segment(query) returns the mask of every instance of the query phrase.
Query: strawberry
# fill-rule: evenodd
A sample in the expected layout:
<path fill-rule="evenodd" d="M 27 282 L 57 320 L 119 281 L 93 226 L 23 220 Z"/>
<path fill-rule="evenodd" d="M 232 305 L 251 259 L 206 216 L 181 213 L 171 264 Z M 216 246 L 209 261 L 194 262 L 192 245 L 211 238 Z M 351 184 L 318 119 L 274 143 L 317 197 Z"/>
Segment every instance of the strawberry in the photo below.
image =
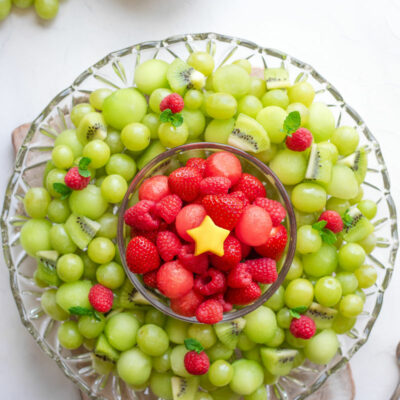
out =
<path fill-rule="evenodd" d="M 293 318 L 290 325 L 290 331 L 294 337 L 304 339 L 309 339 L 315 335 L 316 330 L 316 326 L 314 320 L 307 316 L 302 315 L 298 318 Z"/>
<path fill-rule="evenodd" d="M 231 186 L 231 182 L 228 178 L 224 177 L 208 177 L 203 179 L 200 183 L 200 192 L 202 195 L 217 194 L 227 194 Z"/>
<path fill-rule="evenodd" d="M 266 243 L 262 245 L 255 247 L 256 252 L 262 256 L 265 257 L 271 258 L 275 260 L 279 260 L 283 253 L 286 246 L 288 237 L 287 238 L 287 233 L 286 229 L 283 225 L 279 225 L 272 228 L 269 236 Z"/>
<path fill-rule="evenodd" d="M 159 269 L 157 273 L 157 286 L 160 292 L 164 294 L 167 297 L 173 299 L 181 297 L 188 293 L 192 289 L 193 285 L 193 274 L 187 270 L 182 266 L 179 261 L 171 261 L 162 265 Z"/>
<path fill-rule="evenodd" d="M 174 257 L 178 255 L 179 252 L 182 245 L 177 235 L 170 231 L 160 231 L 157 236 L 156 243 L 157 249 L 161 258 L 165 261 L 171 261 Z"/>
<path fill-rule="evenodd" d="M 90 288 L 88 298 L 90 303 L 95 310 L 104 313 L 108 312 L 112 308 L 113 300 L 113 294 L 112 290 L 100 284 L 96 284 Z"/>
<path fill-rule="evenodd" d="M 152 288 L 157 288 L 157 270 L 154 270 L 143 274 L 143 280 L 144 284 Z"/>
<path fill-rule="evenodd" d="M 207 213 L 211 218 L 215 224 L 223 228 L 228 230 L 232 230 L 236 225 L 243 211 L 244 207 L 242 201 L 236 198 L 232 197 L 228 195 L 206 195 L 203 200 L 203 205 L 205 208 Z"/>
<path fill-rule="evenodd" d="M 176 194 L 172 194 L 165 197 L 161 200 L 155 205 L 154 213 L 158 216 L 162 218 L 163 220 L 169 224 L 173 223 L 175 220 L 177 215 L 182 207 L 182 200 Z"/>
<path fill-rule="evenodd" d="M 78 167 L 72 167 L 67 173 L 64 178 L 64 181 L 66 185 L 67 186 L 71 189 L 76 190 L 81 190 L 87 187 L 91 179 L 91 176 L 85 177 L 80 174 L 79 169 Z"/>
<path fill-rule="evenodd" d="M 198 196 L 200 188 L 200 183 L 202 179 L 202 175 L 197 169 L 186 167 L 181 167 L 172 172 L 169 176 L 168 181 L 171 192 L 176 194 L 183 200 L 189 202 L 193 200 Z"/>
<path fill-rule="evenodd" d="M 221 293 L 225 291 L 226 287 L 226 279 L 224 274 L 220 271 L 214 268 L 209 268 L 205 273 L 195 278 L 194 283 L 194 290 L 204 296 L 209 296 L 217 293 Z"/>
<path fill-rule="evenodd" d="M 170 299 L 170 305 L 171 309 L 176 313 L 181 315 L 190 317 L 195 315 L 197 307 L 202 303 L 204 298 L 198 293 L 191 289 L 187 294 L 176 299 Z"/>
<path fill-rule="evenodd" d="M 232 187 L 232 192 L 239 191 L 243 192 L 251 203 L 257 197 L 266 197 L 266 191 L 261 181 L 252 175 L 247 173 L 243 173 L 240 178 L 238 182 Z"/>
<path fill-rule="evenodd" d="M 178 258 L 182 265 L 188 270 L 194 273 L 198 274 L 202 274 L 206 272 L 208 268 L 209 263 L 208 261 L 208 257 L 206 253 L 201 254 L 197 256 L 194 255 L 195 248 L 195 244 L 188 244 L 182 246 L 178 254 Z"/>
<path fill-rule="evenodd" d="M 196 317 L 199 322 L 206 324 L 215 324 L 223 319 L 223 308 L 222 303 L 215 299 L 208 299 L 201 303 L 198 307 L 196 311 Z"/>
<path fill-rule="evenodd" d="M 190 351 L 185 354 L 184 360 L 184 364 L 187 371 L 188 372 L 193 375 L 202 375 L 208 372 L 210 366 L 210 362 L 208 357 L 204 350 L 203 346 L 195 339 L 185 339 L 185 344 L 186 348 Z"/>
<path fill-rule="evenodd" d="M 186 166 L 189 167 L 197 169 L 200 172 L 203 177 L 206 165 L 206 160 L 205 160 L 201 158 L 193 157 L 195 158 L 191 158 L 187 161 Z"/>
<path fill-rule="evenodd" d="M 227 278 L 227 284 L 229 287 L 236 288 L 243 288 L 247 286 L 252 283 L 252 276 L 246 263 L 239 263 L 231 270 L 230 271 Z"/>
<path fill-rule="evenodd" d="M 153 215 L 153 211 L 156 203 L 152 201 L 148 200 L 141 200 L 133 206 L 129 208 L 125 211 L 124 218 L 126 224 L 132 227 L 148 231 L 155 230 L 159 228 L 160 222 L 159 218 Z"/>
<path fill-rule="evenodd" d="M 157 175 L 147 179 L 143 181 L 139 189 L 139 200 L 150 200 L 156 202 L 160 201 L 161 199 L 170 194 L 171 194 L 169 189 L 168 182 L 168 177 L 161 175 Z"/>
<path fill-rule="evenodd" d="M 171 113 L 177 113 L 181 112 L 184 107 L 184 101 L 182 97 L 178 94 L 177 93 L 173 93 L 169 95 L 163 98 L 163 99 L 160 103 L 160 111 L 165 111 L 163 110 L 169 109 L 173 112 Z"/>
<path fill-rule="evenodd" d="M 270 284 L 276 281 L 278 275 L 276 267 L 276 263 L 275 260 L 268 258 L 258 258 L 260 259 L 247 260 L 246 263 L 248 267 L 249 273 L 251 274 L 253 281 L 265 284 Z"/>
<path fill-rule="evenodd" d="M 259 197 L 254 200 L 253 204 L 258 206 L 262 208 L 268 212 L 270 216 L 273 226 L 277 226 L 278 225 L 285 219 L 286 215 L 286 211 L 282 204 L 275 200 L 273 200 L 263 197 Z"/>
<path fill-rule="evenodd" d="M 152 242 L 145 238 L 140 236 L 138 236 L 130 240 L 126 249 L 126 261 L 130 270 L 135 273 L 143 274 L 158 268 L 160 264 L 160 260 L 156 246 Z"/>
<path fill-rule="evenodd" d="M 286 137 L 286 144 L 287 148 L 293 151 L 301 152 L 304 151 L 311 146 L 313 138 L 313 137 L 310 131 L 305 128 L 300 128 L 295 131 L 295 132 L 291 134 Z"/>
<path fill-rule="evenodd" d="M 322 213 L 318 219 L 318 221 L 326 221 L 325 229 L 329 229 L 331 231 L 335 234 L 339 233 L 343 230 L 344 224 L 340 214 L 335 211 L 331 210 L 327 210 Z"/>
<path fill-rule="evenodd" d="M 224 296 L 222 293 L 218 293 L 209 297 L 210 299 L 214 299 L 219 301 L 223 307 L 223 312 L 227 312 L 231 311 L 233 307 L 232 304 L 225 301 Z"/>
<path fill-rule="evenodd" d="M 243 257 L 242 252 L 242 247 L 240 242 L 234 235 L 229 235 L 226 239 L 224 243 L 224 256 L 218 256 L 213 254 L 209 257 L 212 265 L 220 270 L 225 272 L 230 270 L 236 266 L 240 262 Z"/>
<path fill-rule="evenodd" d="M 259 286 L 254 282 L 244 288 L 228 288 L 228 289 L 225 295 L 225 300 L 229 303 L 239 305 L 245 305 L 251 303 L 261 296 L 261 290 Z"/>
<path fill-rule="evenodd" d="M 239 191 L 231 192 L 229 195 L 232 197 L 237 198 L 243 202 L 244 207 L 245 207 L 250 204 L 249 200 L 243 192 L 238 190 Z"/>

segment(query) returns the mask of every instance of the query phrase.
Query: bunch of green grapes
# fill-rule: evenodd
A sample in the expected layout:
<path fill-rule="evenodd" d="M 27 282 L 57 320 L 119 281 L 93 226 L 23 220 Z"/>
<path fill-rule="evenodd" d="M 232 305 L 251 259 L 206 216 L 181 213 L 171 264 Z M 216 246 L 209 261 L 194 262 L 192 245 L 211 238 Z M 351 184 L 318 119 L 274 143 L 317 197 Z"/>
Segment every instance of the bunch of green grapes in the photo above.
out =
<path fill-rule="evenodd" d="M 45 20 L 49 20 L 54 18 L 57 15 L 59 7 L 59 0 L 0 0 L 0 21 L 6 18 L 10 13 L 12 9 L 12 5 L 18 8 L 25 9 L 34 6 L 36 12 L 39 17 Z"/>

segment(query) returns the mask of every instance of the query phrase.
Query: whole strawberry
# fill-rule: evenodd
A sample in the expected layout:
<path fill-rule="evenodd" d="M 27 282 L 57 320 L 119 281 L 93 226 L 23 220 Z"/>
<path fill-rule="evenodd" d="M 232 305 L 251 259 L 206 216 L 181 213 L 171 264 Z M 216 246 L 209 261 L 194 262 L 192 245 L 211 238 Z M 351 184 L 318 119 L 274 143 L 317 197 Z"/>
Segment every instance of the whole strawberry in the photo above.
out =
<path fill-rule="evenodd" d="M 275 260 L 279 260 L 283 253 L 286 246 L 288 237 L 287 238 L 287 233 L 286 229 L 283 225 L 279 225 L 272 228 L 270 234 L 269 238 L 268 238 L 266 243 L 260 246 L 254 247 L 257 253 L 264 257 L 271 258 Z"/>
<path fill-rule="evenodd" d="M 287 148 L 293 151 L 301 152 L 304 151 L 311 146 L 313 138 L 313 137 L 310 131 L 305 128 L 300 128 L 295 131 L 295 132 L 291 134 L 286 137 L 286 144 Z"/>
<path fill-rule="evenodd" d="M 203 179 L 200 183 L 200 192 L 202 195 L 221 194 L 227 194 L 231 186 L 231 182 L 228 178 L 224 177 L 208 177 Z"/>
<path fill-rule="evenodd" d="M 191 158 L 187 161 L 186 166 L 189 167 L 197 169 L 201 174 L 203 177 L 206 165 L 206 160 L 201 158 L 195 157 L 193 158 Z"/>
<path fill-rule="evenodd" d="M 223 307 L 220 301 L 216 299 L 208 299 L 201 303 L 198 307 L 196 311 L 196 317 L 198 321 L 204 324 L 213 324 L 217 323 L 223 319 Z"/>
<path fill-rule="evenodd" d="M 202 175 L 197 169 L 193 168 L 186 167 L 182 167 L 177 169 L 171 173 L 168 179 L 169 186 L 171 191 L 177 195 L 183 200 L 189 202 L 194 200 L 198 196 L 200 189 L 200 183 L 202 179 Z"/>
<path fill-rule="evenodd" d="M 130 240 L 126 249 L 126 260 L 129 268 L 133 273 L 137 273 L 142 274 L 152 271 L 158 268 L 160 264 L 160 260 L 156 246 L 152 242 L 145 238 L 140 236 L 138 236 Z"/>
<path fill-rule="evenodd" d="M 329 229 L 331 231 L 335 234 L 339 233 L 343 230 L 344 224 L 340 214 L 335 211 L 331 210 L 327 210 L 322 213 L 318 219 L 318 221 L 326 221 L 325 229 Z"/>
<path fill-rule="evenodd" d="M 239 191 L 236 191 L 229 193 L 229 196 L 236 198 L 242 201 L 244 206 L 244 209 L 248 204 L 249 206 L 250 202 L 246 196 L 243 192 L 238 190 Z"/>
<path fill-rule="evenodd" d="M 260 283 L 265 284 L 271 284 L 277 280 L 278 275 L 276 267 L 276 263 L 274 259 L 266 258 L 258 258 L 260 259 L 247 260 L 246 262 L 249 272 L 251 275 L 253 280 Z"/>
<path fill-rule="evenodd" d="M 210 257 L 211 264 L 218 269 L 225 272 L 229 271 L 233 268 L 240 262 L 243 257 L 242 251 L 242 247 L 240 242 L 234 235 L 229 235 L 226 239 L 224 243 L 224 256 L 219 256 L 212 254 Z"/>
<path fill-rule="evenodd" d="M 254 199 L 258 197 L 266 197 L 266 191 L 261 181 L 252 175 L 247 173 L 243 173 L 240 178 L 238 182 L 232 187 L 232 192 L 239 191 L 243 192 L 250 202 L 253 202 Z"/>
<path fill-rule="evenodd" d="M 275 200 L 270 199 L 263 197 L 259 197 L 254 200 L 253 204 L 258 206 L 266 210 L 269 214 L 270 215 L 273 226 L 277 226 L 278 225 L 285 219 L 286 215 L 286 211 L 282 204 Z"/>
<path fill-rule="evenodd" d="M 100 284 L 96 284 L 90 289 L 88 297 L 90 303 L 95 310 L 104 313 L 108 312 L 112 308 L 113 300 L 113 293 L 111 289 L 107 288 Z"/>
<path fill-rule="evenodd" d="M 253 282 L 251 284 L 243 288 L 228 288 L 228 289 L 225 295 L 225 300 L 229 303 L 239 305 L 245 305 L 251 303 L 261 296 L 261 290 L 257 283 Z"/>
<path fill-rule="evenodd" d="M 210 366 L 210 362 L 208 356 L 204 351 L 203 347 L 197 340 L 189 338 L 191 339 L 184 339 L 185 347 L 190 351 L 185 354 L 184 360 L 184 364 L 187 371 L 188 372 L 193 375 L 203 375 L 208 372 Z"/>
<path fill-rule="evenodd" d="M 163 219 L 166 223 L 170 224 L 174 222 L 177 215 L 182 207 L 182 200 L 175 194 L 171 194 L 173 195 L 168 195 L 158 202 L 155 206 L 154 210 L 155 214 Z"/>
<path fill-rule="evenodd" d="M 152 288 L 157 288 L 157 270 L 154 270 L 143 274 L 143 280 L 144 284 Z"/>
<path fill-rule="evenodd" d="M 66 185 L 67 186 L 71 189 L 76 190 L 81 190 L 87 187 L 90 181 L 91 177 L 90 175 L 86 177 L 81 175 L 78 167 L 72 167 L 67 173 L 64 178 L 64 181 Z"/>
<path fill-rule="evenodd" d="M 171 113 L 177 113 L 181 112 L 184 107 L 184 101 L 182 97 L 178 94 L 177 93 L 173 93 L 163 98 L 165 99 L 163 99 L 160 103 L 160 111 L 165 111 L 163 110 L 169 109 L 173 112 Z"/>
<path fill-rule="evenodd" d="M 129 208 L 125 211 L 124 218 L 126 224 L 132 227 L 143 230 L 148 231 L 157 230 L 160 225 L 160 219 L 153 214 L 156 203 L 150 200 L 141 200 L 133 206 Z"/>
<path fill-rule="evenodd" d="M 292 320 L 290 326 L 290 331 L 294 337 L 304 339 L 309 339 L 315 335 L 316 330 L 316 326 L 314 320 L 307 316 L 303 315 L 297 318 L 295 316 Z"/>
<path fill-rule="evenodd" d="M 180 249 L 182 245 L 178 236 L 174 233 L 170 231 L 160 231 L 157 236 L 156 243 L 157 249 L 161 258 L 165 261 L 170 261 L 179 254 Z"/>

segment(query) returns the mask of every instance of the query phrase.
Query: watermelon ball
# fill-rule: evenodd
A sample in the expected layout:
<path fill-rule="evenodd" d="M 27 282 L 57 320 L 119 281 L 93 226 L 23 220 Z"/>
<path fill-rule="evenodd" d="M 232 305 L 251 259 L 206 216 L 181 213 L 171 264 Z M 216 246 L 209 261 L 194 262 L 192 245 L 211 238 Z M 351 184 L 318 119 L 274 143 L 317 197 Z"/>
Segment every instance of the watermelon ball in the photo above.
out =
<path fill-rule="evenodd" d="M 214 176 L 223 177 L 230 179 L 232 186 L 236 184 L 239 180 L 242 174 L 242 169 L 241 164 L 238 158 L 234 155 L 225 151 L 221 151 L 213 154 L 206 160 L 205 173 L 205 177 L 210 177 Z"/>
<path fill-rule="evenodd" d="M 176 218 L 175 223 L 176 229 L 178 233 L 181 238 L 188 242 L 193 242 L 194 240 L 187 234 L 187 230 L 189 230 L 198 227 L 202 222 L 206 216 L 206 212 L 205 208 L 201 205 L 196 204 L 192 204 L 186 206 L 181 209 Z"/>
<path fill-rule="evenodd" d="M 158 175 L 152 177 L 145 180 L 140 187 L 139 192 L 139 200 L 149 200 L 157 202 L 171 193 L 169 189 L 168 182 L 168 176 Z"/>

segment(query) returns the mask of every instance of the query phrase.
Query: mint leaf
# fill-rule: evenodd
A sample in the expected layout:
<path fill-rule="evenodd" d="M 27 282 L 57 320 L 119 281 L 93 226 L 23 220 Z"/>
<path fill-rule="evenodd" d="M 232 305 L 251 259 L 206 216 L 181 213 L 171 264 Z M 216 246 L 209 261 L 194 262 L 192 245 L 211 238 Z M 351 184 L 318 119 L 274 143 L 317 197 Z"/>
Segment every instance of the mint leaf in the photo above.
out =
<path fill-rule="evenodd" d="M 53 183 L 53 188 L 57 193 L 61 194 L 61 200 L 62 200 L 66 199 L 71 193 L 72 191 L 73 190 L 63 183 L 55 182 L 57 183 Z"/>
<path fill-rule="evenodd" d="M 348 227 L 352 225 L 353 219 L 349 214 L 349 209 L 347 209 L 342 219 L 345 226 Z"/>
<path fill-rule="evenodd" d="M 163 122 L 169 122 L 175 127 L 179 127 L 183 122 L 183 117 L 181 113 L 174 113 L 169 109 L 165 109 L 160 115 L 160 121 Z"/>
<path fill-rule="evenodd" d="M 323 228 L 320 232 L 321 239 L 326 243 L 329 244 L 333 244 L 336 242 L 337 238 L 335 234 L 330 230 L 326 228 Z"/>
<path fill-rule="evenodd" d="M 290 314 L 293 318 L 299 319 L 301 316 L 301 314 L 308 310 L 306 306 L 298 306 L 300 307 L 296 307 L 289 310 Z"/>
<path fill-rule="evenodd" d="M 196 339 L 190 338 L 184 340 L 185 347 L 189 350 L 193 350 L 197 352 L 197 353 L 201 353 L 204 349 L 202 345 Z"/>
<path fill-rule="evenodd" d="M 94 317 L 97 321 L 101 321 L 101 314 L 99 312 L 95 311 L 93 311 L 93 315 Z"/>
<path fill-rule="evenodd" d="M 160 121 L 163 122 L 170 122 L 170 119 L 173 113 L 172 112 L 170 109 L 165 109 L 160 115 Z"/>
<path fill-rule="evenodd" d="M 299 112 L 297 111 L 292 111 L 294 112 L 290 112 L 284 121 L 283 125 L 283 129 L 286 134 L 290 135 L 296 131 L 300 126 L 301 122 L 301 117 Z"/>
<path fill-rule="evenodd" d="M 322 220 L 317 222 L 312 225 L 312 228 L 318 230 L 318 231 L 322 231 L 322 229 L 326 226 L 327 222 L 328 221 Z"/>
<path fill-rule="evenodd" d="M 82 157 L 80 161 L 79 162 L 78 171 L 81 176 L 87 178 L 87 177 L 91 177 L 91 173 L 88 169 L 89 164 L 91 163 L 91 159 L 87 157 Z"/>
<path fill-rule="evenodd" d="M 80 316 L 87 315 L 92 316 L 94 312 L 91 310 L 90 309 L 78 306 L 77 306 L 69 308 L 70 315 L 71 314 Z"/>

